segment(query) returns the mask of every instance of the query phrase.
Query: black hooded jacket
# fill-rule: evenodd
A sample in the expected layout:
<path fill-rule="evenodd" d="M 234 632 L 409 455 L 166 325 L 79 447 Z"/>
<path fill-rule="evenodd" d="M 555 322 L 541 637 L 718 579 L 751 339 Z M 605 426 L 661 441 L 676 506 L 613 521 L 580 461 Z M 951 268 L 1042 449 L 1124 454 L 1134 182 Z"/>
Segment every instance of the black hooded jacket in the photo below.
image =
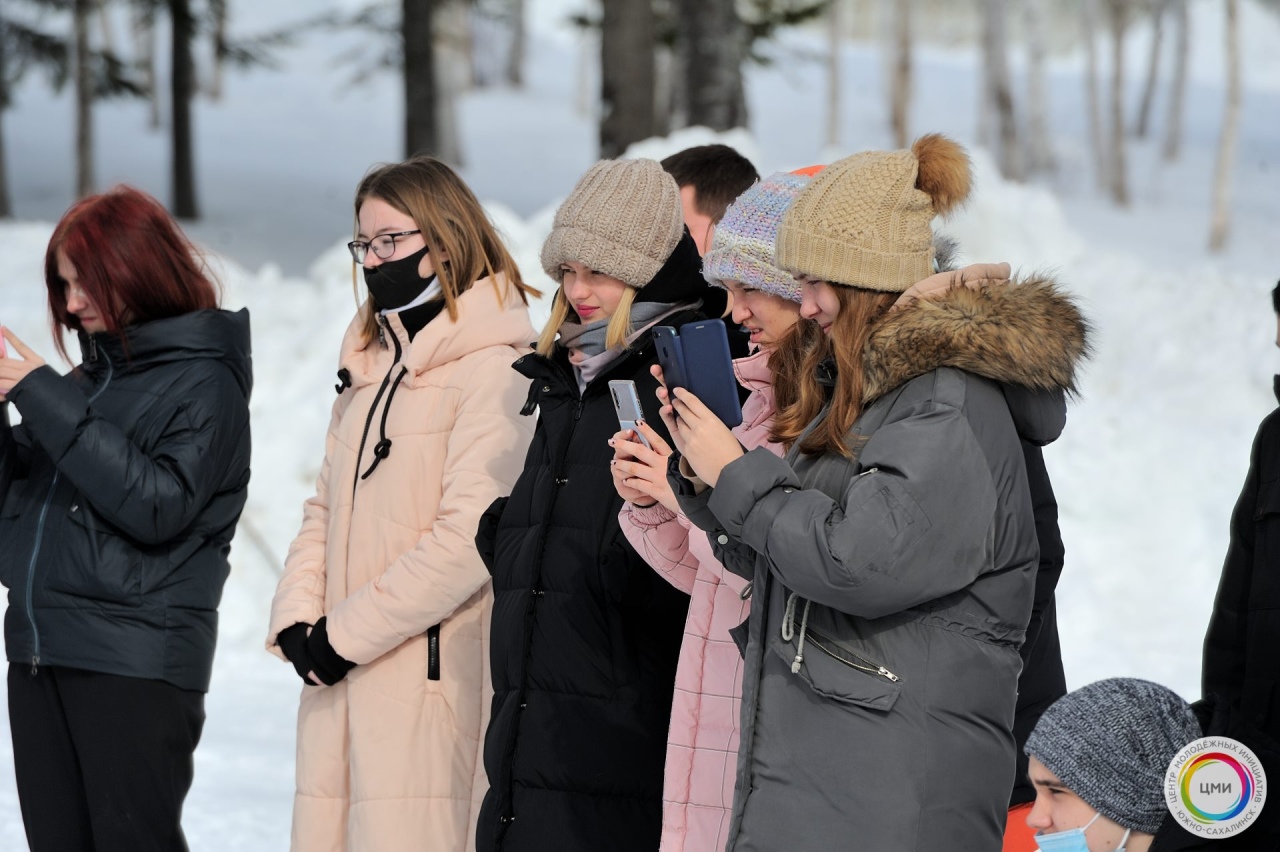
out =
<path fill-rule="evenodd" d="M 478 852 L 595 852 L 602 849 L 653 852 L 660 842 L 664 765 L 676 667 L 689 600 L 646 564 L 623 536 L 617 517 L 623 503 L 611 483 L 609 438 L 620 429 L 607 384 L 610 380 L 634 380 L 647 422 L 664 434 L 649 368 L 657 361 L 654 345 L 647 334 L 580 392 L 566 352 L 559 346 L 551 359 L 537 354 L 522 357 L 514 367 L 532 381 L 526 415 L 537 407 L 539 419 L 522 474 L 509 497 L 494 502 L 481 521 L 476 544 L 493 576 L 494 604 L 490 650 L 494 697 L 482 758 L 490 784 L 477 825 Z M 696 249 L 686 234 L 683 244 L 638 298 L 669 303 L 685 302 L 701 283 Z M 673 326 L 705 318 L 701 312 L 688 309 L 661 322 Z"/>
<path fill-rule="evenodd" d="M 248 311 L 204 310 L 128 328 L 124 340 L 105 333 L 81 336 L 82 364 L 65 377 L 45 366 L 27 375 L 8 395 L 23 421 L 11 427 L 6 405 L 0 405 L 0 580 L 10 590 L 5 629 L 7 659 L 15 664 L 63 666 L 168 682 L 185 689 L 208 691 L 215 644 L 218 605 L 229 570 L 229 547 L 247 494 L 250 455 L 249 398 L 252 385 Z"/>

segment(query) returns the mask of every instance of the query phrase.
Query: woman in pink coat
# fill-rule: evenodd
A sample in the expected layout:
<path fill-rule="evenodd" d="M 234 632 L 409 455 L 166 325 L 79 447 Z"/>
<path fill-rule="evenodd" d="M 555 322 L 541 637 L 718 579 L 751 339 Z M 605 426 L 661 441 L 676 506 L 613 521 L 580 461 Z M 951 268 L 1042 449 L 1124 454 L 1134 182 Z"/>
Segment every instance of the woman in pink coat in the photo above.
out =
<path fill-rule="evenodd" d="M 474 847 L 475 816 L 487 786 L 479 756 L 491 698 L 488 641 L 492 597 L 488 574 L 472 542 L 482 512 L 495 498 L 507 494 L 522 468 L 533 425 L 519 414 L 528 383 L 510 368 L 535 336 L 527 311 L 528 288 L 471 191 L 450 168 L 428 157 L 371 171 L 356 194 L 357 234 L 349 246 L 370 293 L 343 340 L 338 389 L 320 475 L 273 601 L 267 648 L 292 663 L 304 682 L 299 715 L 292 849 L 302 852 L 394 852 L 398 850 L 468 852 Z"/>
<path fill-rule="evenodd" d="M 621 496 L 628 501 L 619 516 L 623 533 L 648 563 L 691 599 L 678 666 L 664 779 L 662 852 L 707 852 L 724 849 L 734 789 L 743 658 L 729 632 L 746 621 L 749 603 L 748 581 L 722 569 L 705 536 L 681 516 L 666 478 L 668 447 L 650 426 L 640 426 L 655 451 L 631 440 L 630 431 L 615 436 L 614 482 Z M 743 408 L 743 423 L 732 431 L 747 449 L 765 446 L 781 455 L 784 448 L 771 441 L 770 431 L 775 405 L 774 374 L 783 365 L 770 363 L 771 352 L 803 353 L 806 336 L 816 342 L 819 330 L 810 323 L 799 323 L 800 289 L 794 278 L 773 266 L 774 236 L 786 206 L 810 179 L 805 175 L 778 173 L 748 189 L 726 212 L 702 265 L 707 280 L 733 293 L 733 320 L 750 330 L 750 339 L 757 352 L 733 364 L 740 383 L 752 392 Z"/>

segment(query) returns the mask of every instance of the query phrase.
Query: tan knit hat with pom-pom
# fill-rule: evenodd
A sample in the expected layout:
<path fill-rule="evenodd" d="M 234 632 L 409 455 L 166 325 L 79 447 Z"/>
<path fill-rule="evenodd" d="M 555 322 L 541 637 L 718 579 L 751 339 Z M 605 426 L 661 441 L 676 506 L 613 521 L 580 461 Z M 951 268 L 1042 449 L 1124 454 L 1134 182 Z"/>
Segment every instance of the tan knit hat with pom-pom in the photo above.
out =
<path fill-rule="evenodd" d="M 555 213 L 552 231 L 542 247 L 541 262 L 546 273 L 557 282 L 562 282 L 561 264 L 568 261 L 578 262 L 622 281 L 639 290 L 654 278 L 675 249 L 684 232 L 683 214 L 679 190 L 675 181 L 656 160 L 644 159 L 599 161 L 588 170 Z"/>
<path fill-rule="evenodd" d="M 932 274 L 934 253 L 931 220 L 937 215 L 945 215 L 965 200 L 972 184 L 969 157 L 961 146 L 941 135 L 931 134 L 919 138 L 909 150 L 857 153 L 823 169 L 787 209 L 777 235 L 776 265 L 790 272 L 837 284 L 899 293 Z"/>

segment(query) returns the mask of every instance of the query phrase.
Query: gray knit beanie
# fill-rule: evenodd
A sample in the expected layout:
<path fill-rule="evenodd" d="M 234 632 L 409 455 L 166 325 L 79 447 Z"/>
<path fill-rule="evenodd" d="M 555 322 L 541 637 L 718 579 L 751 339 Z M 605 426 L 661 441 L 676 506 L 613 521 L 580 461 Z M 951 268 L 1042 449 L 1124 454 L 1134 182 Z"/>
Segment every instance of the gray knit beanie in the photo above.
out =
<path fill-rule="evenodd" d="M 1202 736 L 1200 725 L 1187 702 L 1166 687 L 1147 681 L 1125 677 L 1099 681 L 1065 695 L 1044 712 L 1023 749 L 1057 776 L 1063 784 L 1101 814 L 1127 829 L 1155 835 L 1168 812 L 1164 800 L 1163 781 L 1169 764 L 1180 749 Z"/>
<path fill-rule="evenodd" d="M 599 161 L 588 170 L 556 212 L 552 231 L 542 246 L 541 260 L 544 271 L 557 282 L 562 282 L 561 264 L 568 261 L 577 262 L 622 281 L 633 288 L 640 289 L 653 279 L 676 248 L 684 232 L 683 213 L 678 186 L 657 161 L 645 159 Z"/>

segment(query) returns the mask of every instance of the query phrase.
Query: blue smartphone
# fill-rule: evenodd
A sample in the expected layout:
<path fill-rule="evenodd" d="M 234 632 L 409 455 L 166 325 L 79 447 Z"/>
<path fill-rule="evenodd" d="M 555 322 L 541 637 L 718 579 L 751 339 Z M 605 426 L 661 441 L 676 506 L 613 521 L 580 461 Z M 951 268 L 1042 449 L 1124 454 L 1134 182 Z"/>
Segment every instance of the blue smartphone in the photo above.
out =
<path fill-rule="evenodd" d="M 738 384 L 733 370 L 726 329 L 722 321 L 713 319 L 684 324 L 679 330 L 665 326 L 656 327 L 653 332 L 659 362 L 663 369 L 665 383 L 669 390 L 682 387 L 690 391 L 728 427 L 732 428 L 742 423 L 742 413 L 738 393 Z"/>

